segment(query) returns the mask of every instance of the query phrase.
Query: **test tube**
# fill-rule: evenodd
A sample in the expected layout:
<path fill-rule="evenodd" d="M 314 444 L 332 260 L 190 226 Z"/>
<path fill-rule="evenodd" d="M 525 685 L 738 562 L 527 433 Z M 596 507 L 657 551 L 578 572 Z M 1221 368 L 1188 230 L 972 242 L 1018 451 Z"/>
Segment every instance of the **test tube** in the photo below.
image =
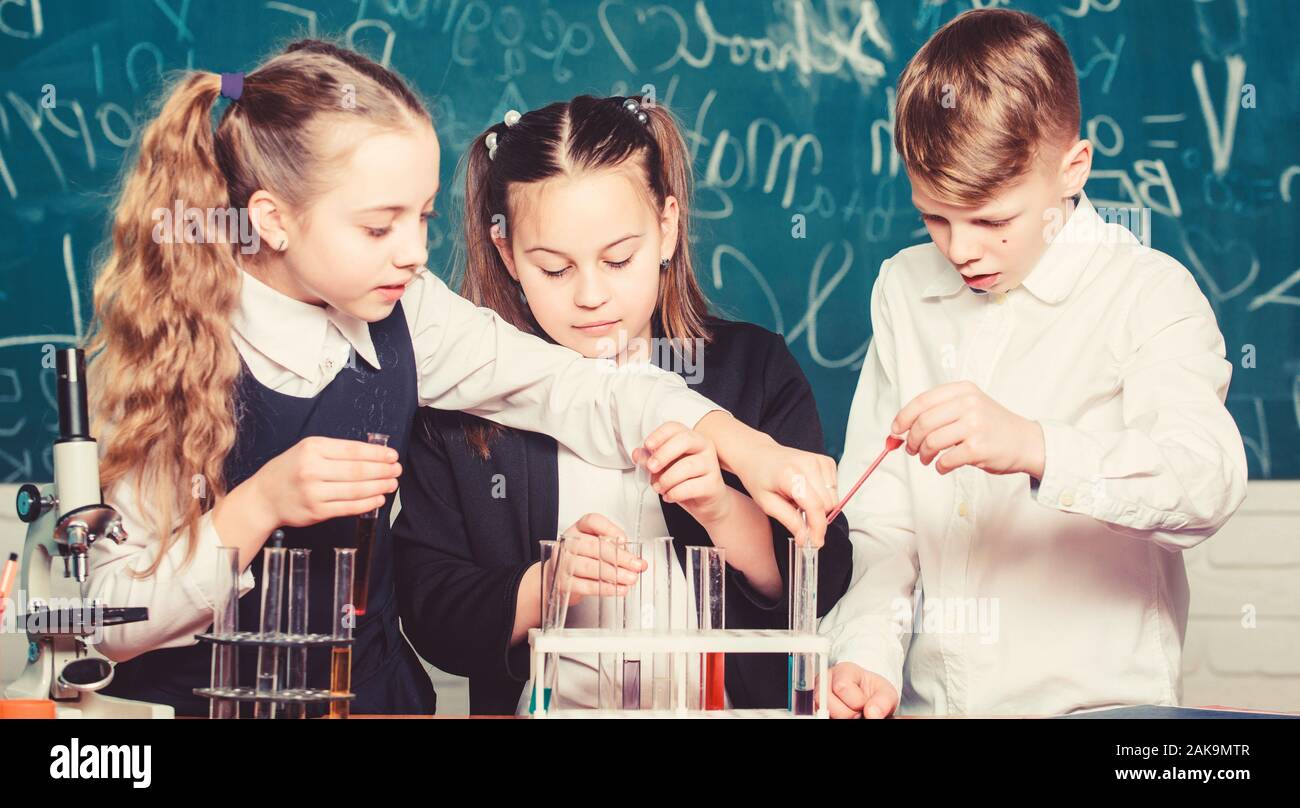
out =
<path fill-rule="evenodd" d="M 626 710 L 640 710 L 642 705 L 641 662 L 642 652 L 638 649 L 629 646 L 624 650 L 621 668 L 622 684 L 622 708 Z M 648 590 L 642 583 L 642 576 L 638 575 L 623 600 L 621 623 L 622 634 L 629 642 L 642 631 L 643 603 L 643 593 Z M 622 550 L 631 557 L 638 559 L 643 558 L 643 544 L 639 542 L 628 542 L 622 545 Z"/>
<path fill-rule="evenodd" d="M 310 549 L 296 548 L 288 551 L 289 555 L 287 618 L 289 635 L 301 638 L 308 634 L 309 586 L 309 571 Z M 288 648 L 287 671 L 287 688 L 291 690 L 305 690 L 307 686 L 307 647 Z M 287 716 L 293 718 L 307 718 L 306 706 L 303 702 L 287 706 Z"/>
<path fill-rule="evenodd" d="M 357 516 L 356 535 L 356 557 L 354 599 L 355 615 L 362 616 L 366 614 L 368 599 L 369 574 L 371 554 L 378 527 L 381 508 Z M 373 445 L 388 446 L 389 436 L 383 433 L 368 432 L 366 442 Z"/>
<path fill-rule="evenodd" d="M 550 626 L 556 629 L 563 629 L 567 624 L 567 616 L 571 591 L 572 578 L 563 572 L 569 561 L 566 545 L 566 537 L 562 535 L 556 542 L 555 567 L 555 572 L 550 583 L 550 599 L 547 604 L 551 612 L 549 619 Z"/>
<path fill-rule="evenodd" d="M 561 595 L 557 590 L 556 576 L 561 542 L 557 540 L 540 540 L 539 544 L 540 556 L 540 614 L 539 625 L 543 632 L 555 630 L 558 613 L 558 600 Z M 558 655 L 548 654 L 546 658 L 544 675 L 543 696 L 544 710 L 550 709 L 554 668 L 558 665 Z M 535 686 L 530 699 L 530 714 L 536 712 L 536 691 Z"/>
<path fill-rule="evenodd" d="M 641 573 L 642 601 L 641 629 L 657 634 L 668 634 L 674 630 L 671 587 L 675 560 L 673 539 L 669 536 L 646 539 L 642 541 L 643 558 L 649 566 Z M 657 652 L 650 655 L 650 710 L 672 710 L 672 680 L 673 654 Z M 641 672 L 644 679 L 644 665 Z"/>
<path fill-rule="evenodd" d="M 354 576 L 357 550 L 353 548 L 335 548 L 334 598 L 333 603 L 333 636 L 337 639 L 351 638 L 355 621 L 354 601 Z M 331 677 L 330 688 L 332 693 L 340 694 L 349 693 L 351 689 L 351 645 L 331 647 Z M 330 718 L 341 719 L 348 718 L 350 711 L 350 701 L 330 701 Z"/>
<path fill-rule="evenodd" d="M 791 538 L 793 561 L 790 574 L 791 630 L 803 633 L 817 633 L 816 619 L 818 563 L 818 548 L 809 543 L 797 546 Z M 812 715 L 814 710 L 814 685 L 816 674 L 816 655 L 809 653 L 794 653 L 792 657 L 790 708 L 795 715 Z"/>
<path fill-rule="evenodd" d="M 633 529 L 628 547 L 638 558 L 646 559 L 645 548 L 650 545 L 642 543 L 642 532 L 648 510 L 660 508 L 658 497 L 652 495 L 652 481 L 650 473 L 643 463 L 635 463 L 632 470 L 635 500 L 632 504 L 633 520 Z M 643 576 L 651 571 L 647 569 L 632 586 L 625 601 L 621 621 L 625 633 L 634 633 L 652 627 L 652 622 L 647 616 L 647 609 L 653 610 L 653 598 L 655 590 L 652 579 Z M 642 653 L 638 650 L 629 653 L 625 649 L 622 665 L 622 705 L 624 709 L 642 709 Z"/>
<path fill-rule="evenodd" d="M 794 614 L 794 588 L 793 584 L 795 568 L 794 556 L 797 545 L 793 537 L 788 537 L 787 556 L 787 575 L 789 583 L 787 589 L 787 627 L 792 631 L 795 625 Z M 794 656 L 791 652 L 787 657 L 787 710 L 793 710 L 792 696 L 793 692 L 793 664 Z"/>
<path fill-rule="evenodd" d="M 616 577 L 619 565 L 620 542 L 610 537 L 601 536 L 598 545 L 598 557 L 601 573 L 600 594 L 597 599 L 598 628 L 605 634 L 616 634 L 621 633 L 625 598 L 617 594 L 617 580 L 607 580 Z M 598 655 L 599 687 L 599 707 L 603 710 L 621 709 L 623 699 L 621 670 L 622 654 L 615 651 L 600 651 Z"/>
<path fill-rule="evenodd" d="M 700 633 L 725 629 L 725 554 L 722 548 L 698 546 L 687 547 L 687 575 L 689 601 L 692 611 L 692 628 Z M 725 708 L 725 653 L 718 651 L 708 651 L 699 662 L 699 678 L 688 692 L 689 708 L 720 711 Z"/>
<path fill-rule="evenodd" d="M 263 639 L 274 639 L 280 637 L 281 611 L 284 582 L 285 549 L 281 547 L 264 547 L 263 554 L 262 595 L 260 617 L 260 632 Z M 260 695 L 273 694 L 278 688 L 280 648 L 273 646 L 260 646 L 258 650 L 256 693 Z M 275 702 L 257 701 L 254 706 L 254 718 L 274 718 L 276 714 Z"/>
<path fill-rule="evenodd" d="M 233 635 L 237 630 L 240 568 L 239 561 L 239 548 L 219 546 L 217 557 L 217 601 L 214 605 L 212 633 L 218 637 Z M 229 690 L 236 688 L 238 676 L 238 647 L 232 643 L 215 642 L 213 646 L 212 656 L 211 689 Z M 210 719 L 238 718 L 239 703 L 234 700 L 212 698 L 210 702 Z"/>
<path fill-rule="evenodd" d="M 562 630 L 567 626 L 567 616 L 571 594 L 572 577 L 564 572 L 570 562 L 566 536 L 561 535 L 556 544 L 554 571 L 549 584 L 549 591 L 547 624 L 549 629 Z M 544 686 L 544 690 L 550 693 L 553 701 L 558 691 L 558 675 L 560 658 L 558 654 L 552 654 L 548 660 Z"/>

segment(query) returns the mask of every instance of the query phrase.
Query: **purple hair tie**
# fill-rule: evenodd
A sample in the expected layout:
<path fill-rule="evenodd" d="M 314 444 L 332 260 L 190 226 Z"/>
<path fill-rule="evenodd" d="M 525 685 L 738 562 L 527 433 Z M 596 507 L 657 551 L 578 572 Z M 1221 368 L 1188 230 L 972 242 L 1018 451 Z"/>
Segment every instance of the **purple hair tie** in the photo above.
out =
<path fill-rule="evenodd" d="M 241 71 L 234 73 L 220 73 L 221 84 L 221 88 L 220 92 L 221 96 L 234 100 L 239 100 L 242 94 L 244 81 L 244 75 Z"/>

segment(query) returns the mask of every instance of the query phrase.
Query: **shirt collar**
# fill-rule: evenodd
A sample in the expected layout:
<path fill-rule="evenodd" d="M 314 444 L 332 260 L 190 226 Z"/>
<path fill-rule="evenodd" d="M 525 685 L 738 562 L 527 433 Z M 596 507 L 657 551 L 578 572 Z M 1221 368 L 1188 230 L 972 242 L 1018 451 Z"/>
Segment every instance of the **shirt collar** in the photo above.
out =
<path fill-rule="evenodd" d="M 254 348 L 268 358 L 307 381 L 318 380 L 329 328 L 332 324 L 351 345 L 358 355 L 376 369 L 380 367 L 366 322 L 331 306 L 323 307 L 299 301 L 268 286 L 247 272 L 243 270 L 239 305 L 232 318 L 232 327 Z"/>
<path fill-rule="evenodd" d="M 1099 245 L 1105 225 L 1084 193 L 1080 192 L 1079 203 L 1021 285 L 1045 303 L 1053 304 L 1062 301 L 1070 294 Z"/>
<path fill-rule="evenodd" d="M 1047 303 L 1059 303 L 1071 292 L 1098 245 L 1104 223 L 1085 194 L 1081 192 L 1078 204 L 1021 285 L 1032 294 Z M 966 285 L 960 274 L 948 263 L 946 272 L 924 289 L 922 297 L 946 297 L 961 291 Z"/>

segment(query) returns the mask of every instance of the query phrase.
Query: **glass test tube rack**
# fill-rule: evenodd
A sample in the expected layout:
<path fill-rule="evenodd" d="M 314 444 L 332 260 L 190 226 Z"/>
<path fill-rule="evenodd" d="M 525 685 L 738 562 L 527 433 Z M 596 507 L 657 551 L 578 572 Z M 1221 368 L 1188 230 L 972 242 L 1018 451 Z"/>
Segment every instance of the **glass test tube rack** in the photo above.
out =
<path fill-rule="evenodd" d="M 530 629 L 529 636 L 533 670 L 535 718 L 829 718 L 828 662 L 830 645 L 829 637 L 814 633 L 786 630 L 720 630 L 700 632 L 642 633 L 580 628 L 550 630 Z M 558 654 L 638 654 L 643 658 L 650 654 L 705 654 L 715 652 L 731 654 L 743 653 L 799 654 L 814 657 L 817 670 L 818 708 L 811 716 L 798 716 L 792 709 L 690 709 L 687 694 L 688 676 L 674 676 L 675 706 L 670 709 L 549 709 L 549 702 L 542 694 L 548 666 Z"/>
<path fill-rule="evenodd" d="M 278 546 L 263 549 L 261 621 L 260 631 L 239 631 L 237 624 L 239 589 L 238 551 L 224 546 L 219 566 L 227 572 L 228 595 L 214 610 L 213 631 L 196 635 L 196 640 L 213 645 L 213 667 L 210 687 L 193 689 L 193 694 L 210 699 L 212 718 L 237 718 L 241 703 L 252 703 L 254 718 L 305 718 L 308 704 L 329 704 L 331 717 L 347 717 L 349 704 L 355 697 L 349 686 L 355 605 L 353 601 L 356 549 L 335 548 L 333 630 L 329 633 L 307 633 L 309 549 L 287 550 Z M 347 671 L 334 670 L 330 689 L 306 688 L 306 653 L 313 648 L 330 648 L 333 669 L 345 661 Z M 258 657 L 256 686 L 238 685 L 238 649 L 256 649 Z M 282 612 L 286 553 L 290 554 L 287 618 Z"/>
<path fill-rule="evenodd" d="M 355 696 L 350 692 L 337 692 L 327 689 L 305 688 L 277 688 L 259 692 L 254 686 L 194 688 L 195 695 L 215 700 L 270 704 L 282 709 L 294 704 L 327 703 L 352 700 Z M 196 640 L 217 645 L 227 645 L 239 648 L 275 649 L 281 652 L 291 649 L 334 648 L 350 647 L 354 640 L 350 637 L 342 638 L 327 634 L 316 634 L 267 636 L 259 632 L 242 631 L 221 635 L 207 633 L 196 635 Z"/>

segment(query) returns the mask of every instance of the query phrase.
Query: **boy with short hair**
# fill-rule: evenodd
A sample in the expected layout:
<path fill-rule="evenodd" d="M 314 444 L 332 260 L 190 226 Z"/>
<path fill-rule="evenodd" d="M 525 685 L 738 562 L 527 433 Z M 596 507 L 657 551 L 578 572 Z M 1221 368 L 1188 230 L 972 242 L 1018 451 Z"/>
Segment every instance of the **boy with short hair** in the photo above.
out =
<path fill-rule="evenodd" d="M 820 628 L 832 637 L 832 716 L 882 717 L 894 711 L 937 714 L 1052 714 L 1132 703 L 1177 704 L 1181 697 L 1181 653 L 1187 618 L 1188 588 L 1181 551 L 1213 535 L 1244 500 L 1248 467 L 1239 431 L 1223 405 L 1232 371 L 1214 315 L 1190 273 L 1173 258 L 1142 246 L 1125 228 L 1104 222 L 1082 192 L 1091 167 L 1091 144 L 1081 139 L 1077 77 L 1066 45 L 1046 23 L 1022 12 L 988 9 L 964 13 L 940 29 L 913 58 L 899 80 L 895 140 L 932 242 L 905 249 L 882 265 L 870 299 L 873 335 L 851 411 L 839 487 L 847 491 L 889 434 L 907 435 L 906 453 L 892 452 L 847 508 L 854 546 L 854 582 Z"/>

